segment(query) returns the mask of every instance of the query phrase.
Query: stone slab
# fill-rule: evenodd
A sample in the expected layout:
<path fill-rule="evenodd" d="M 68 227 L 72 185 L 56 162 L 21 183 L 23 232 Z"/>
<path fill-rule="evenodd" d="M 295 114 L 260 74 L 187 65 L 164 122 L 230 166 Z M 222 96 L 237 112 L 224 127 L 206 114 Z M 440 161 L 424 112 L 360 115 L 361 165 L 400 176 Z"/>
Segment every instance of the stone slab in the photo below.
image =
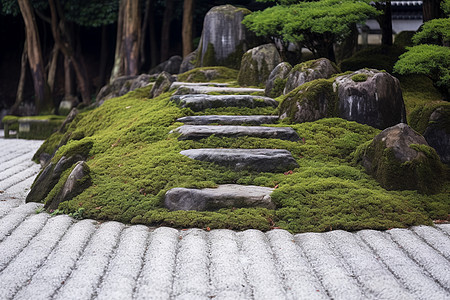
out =
<path fill-rule="evenodd" d="M 219 125 L 183 125 L 174 130 L 175 132 L 182 133 L 178 140 L 195 140 L 210 137 L 208 136 L 214 135 L 220 137 L 238 137 L 247 136 L 261 138 L 268 138 L 295 141 L 299 140 L 298 134 L 291 127 L 274 127 L 252 126 L 237 126 L 227 125 L 223 126 Z"/>
<path fill-rule="evenodd" d="M 275 123 L 279 120 L 279 116 L 261 115 L 244 115 L 240 116 L 236 115 L 207 115 L 203 116 L 189 116 L 180 118 L 175 121 L 180 122 L 189 125 L 206 125 L 210 124 L 233 125 L 240 125 L 247 124 L 252 125 L 271 124 Z"/>
<path fill-rule="evenodd" d="M 252 88 L 229 87 L 212 86 L 192 85 L 180 85 L 175 93 L 176 95 L 193 94 L 197 94 L 218 93 L 241 94 L 264 93 L 264 89 Z"/>
<path fill-rule="evenodd" d="M 227 184 L 223 185 L 220 185 L 216 188 L 193 189 L 185 188 L 174 188 L 168 191 L 165 196 L 165 207 L 171 210 L 195 210 L 200 211 L 234 207 L 238 208 L 243 207 L 263 207 L 271 209 L 275 209 L 275 206 L 271 199 L 270 195 L 273 190 L 272 188 L 256 186 L 247 186 L 232 184 Z"/>
<path fill-rule="evenodd" d="M 177 89 L 182 86 L 185 87 L 203 87 L 207 86 L 212 87 L 227 87 L 228 85 L 227 83 L 223 83 L 203 82 L 199 82 L 197 83 L 185 82 L 176 81 L 172 83 L 169 90 L 171 91 Z"/>
<path fill-rule="evenodd" d="M 191 149 L 182 151 L 179 153 L 192 159 L 211 162 L 230 167 L 238 171 L 241 170 L 247 169 L 259 172 L 284 172 L 298 167 L 297 163 L 289 151 L 278 149 L 205 149 Z"/>
<path fill-rule="evenodd" d="M 189 108 L 196 112 L 204 110 L 210 108 L 233 107 L 246 107 L 250 108 L 263 107 L 278 107 L 278 102 L 272 98 L 260 96 L 242 95 L 216 95 L 196 94 L 194 95 L 175 95 L 171 97 L 171 101 L 172 101 L 184 108 Z"/>

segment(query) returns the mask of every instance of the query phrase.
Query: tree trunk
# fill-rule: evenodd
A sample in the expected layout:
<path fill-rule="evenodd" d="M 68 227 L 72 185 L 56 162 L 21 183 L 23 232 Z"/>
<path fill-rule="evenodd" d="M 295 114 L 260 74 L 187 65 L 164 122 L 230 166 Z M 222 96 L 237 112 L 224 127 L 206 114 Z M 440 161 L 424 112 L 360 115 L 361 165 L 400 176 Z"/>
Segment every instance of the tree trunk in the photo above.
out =
<path fill-rule="evenodd" d="M 446 17 L 445 16 L 440 6 L 441 4 L 441 0 L 424 0 L 423 3 L 423 22 L 426 22 L 433 19 Z"/>
<path fill-rule="evenodd" d="M 49 65 L 48 74 L 48 83 L 50 91 L 50 93 L 53 93 L 54 89 L 54 85 L 55 79 L 59 53 L 59 50 L 57 45 L 56 42 L 52 51 L 51 60 Z"/>
<path fill-rule="evenodd" d="M 159 60 L 160 56 L 159 55 L 159 49 L 158 44 L 156 38 L 155 25 L 154 27 L 155 20 L 154 22 L 155 18 L 154 10 L 150 7 L 149 24 L 149 30 L 150 50 L 150 64 L 151 68 L 155 67 L 160 61 Z M 151 1 L 151 5 L 154 5 L 154 1 Z"/>
<path fill-rule="evenodd" d="M 161 51 L 160 49 L 161 57 L 161 62 L 165 61 L 169 58 L 170 36 L 170 26 L 172 18 L 173 12 L 173 0 L 165 0 L 166 4 L 164 12 L 164 16 L 163 21 L 161 33 Z"/>
<path fill-rule="evenodd" d="M 51 23 L 53 37 L 59 48 L 66 58 L 71 62 L 74 69 L 79 89 L 81 94 L 82 100 L 84 104 L 90 104 L 90 93 L 89 82 L 86 73 L 78 58 L 74 54 L 73 43 L 73 39 L 68 33 L 66 29 L 66 25 L 62 9 L 60 6 L 59 0 L 49 0 L 49 4 L 50 8 L 52 24 Z M 58 23 L 58 14 L 59 16 L 59 26 Z"/>
<path fill-rule="evenodd" d="M 64 87 L 65 94 L 64 99 L 72 99 L 74 96 L 75 91 L 74 87 L 73 74 L 73 69 L 70 61 L 66 56 L 64 59 Z"/>
<path fill-rule="evenodd" d="M 140 52 L 140 66 L 142 67 L 145 63 L 146 61 L 145 44 L 147 33 L 149 16 L 150 14 L 150 8 L 152 4 L 152 0 L 146 0 L 145 4 L 144 17 L 142 24 L 141 31 Z"/>
<path fill-rule="evenodd" d="M 392 22 L 391 1 L 387 1 L 385 2 L 379 2 L 375 4 L 376 8 L 381 11 L 383 12 L 383 14 L 377 17 L 377 22 L 379 23 L 381 31 L 382 37 L 382 45 L 392 46 L 393 42 L 392 34 L 393 36 Z"/>
<path fill-rule="evenodd" d="M 114 62 L 114 63 L 110 78 L 110 82 L 123 75 L 123 47 L 122 42 L 123 28 L 124 8 L 126 1 L 127 0 L 121 0 L 120 2 L 120 6 L 118 16 L 117 28 L 116 43 Z"/>
<path fill-rule="evenodd" d="M 194 0 L 184 0 L 182 28 L 182 32 L 183 52 L 183 57 L 185 57 L 193 51 L 192 39 L 193 25 L 193 18 Z"/>
<path fill-rule="evenodd" d="M 28 59 L 33 80 L 36 103 L 36 113 L 46 110 L 52 110 L 53 105 L 47 84 L 45 74 L 39 35 L 33 10 L 29 1 L 30 0 L 18 0 L 19 5 L 25 25 L 26 34 Z"/>
<path fill-rule="evenodd" d="M 25 83 L 27 66 L 27 62 L 28 58 L 27 53 L 27 43 L 25 39 L 25 41 L 21 59 L 21 68 L 19 81 L 14 105 L 12 106 L 10 110 L 10 114 L 15 115 L 17 114 L 17 111 L 20 105 L 23 101 L 23 95 Z"/>
<path fill-rule="evenodd" d="M 124 59 L 124 63 L 125 75 L 137 75 L 139 70 L 139 49 L 141 24 L 140 20 L 140 16 L 139 1 L 131 0 L 127 0 L 124 8 L 123 25 L 123 39 Z"/>
<path fill-rule="evenodd" d="M 107 30 L 106 24 L 102 26 L 101 41 L 100 60 L 99 69 L 99 73 L 98 78 L 99 76 L 97 91 L 102 88 L 105 84 L 106 76 L 107 61 L 108 55 L 107 34 L 106 30 Z"/>

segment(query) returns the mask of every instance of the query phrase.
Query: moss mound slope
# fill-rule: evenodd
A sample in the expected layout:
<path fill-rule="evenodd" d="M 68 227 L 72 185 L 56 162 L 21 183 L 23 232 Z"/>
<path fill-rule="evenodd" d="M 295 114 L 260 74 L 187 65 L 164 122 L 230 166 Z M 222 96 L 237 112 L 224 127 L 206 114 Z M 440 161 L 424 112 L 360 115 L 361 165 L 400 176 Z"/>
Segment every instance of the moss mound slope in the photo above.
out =
<path fill-rule="evenodd" d="M 379 131 L 371 127 L 336 118 L 324 119 L 313 122 L 291 125 L 301 137 L 300 142 L 245 137 L 235 138 L 219 138 L 214 136 L 196 141 L 178 141 L 177 136 L 168 132 L 182 124 L 174 122 L 177 118 L 194 114 L 191 110 L 180 108 L 170 101 L 170 92 L 153 99 L 147 99 L 148 88 L 143 88 L 118 98 L 111 99 L 95 110 L 81 114 L 60 139 L 54 135 L 43 145 L 51 150 L 64 139 L 68 143 L 57 151 L 53 161 L 86 143 L 92 143 L 87 160 L 92 182 L 91 186 L 70 200 L 59 204 L 58 212 L 77 214 L 82 211 L 84 217 L 135 223 L 184 227 L 245 229 L 252 228 L 264 230 L 279 227 L 295 232 L 314 231 L 324 231 L 332 229 L 359 230 L 365 228 L 382 229 L 430 223 L 432 219 L 447 218 L 450 208 L 450 185 L 448 181 L 443 192 L 432 196 L 421 195 L 413 191 L 388 191 L 382 188 L 358 166 L 354 166 L 351 161 L 351 154 L 361 143 L 371 140 Z M 169 211 L 163 207 L 163 198 L 166 191 L 175 187 L 200 188 L 231 184 L 255 185 L 276 188 L 271 196 L 278 207 L 274 210 L 263 208 L 230 208 L 207 212 L 183 211 Z M 237 172 L 218 165 L 192 160 L 178 153 L 182 150 L 197 148 L 273 148 L 290 150 L 300 167 L 285 173 L 259 173 L 248 171 Z M 253 112 L 249 109 L 228 108 L 219 110 L 209 109 L 208 114 L 248 114 Z"/>

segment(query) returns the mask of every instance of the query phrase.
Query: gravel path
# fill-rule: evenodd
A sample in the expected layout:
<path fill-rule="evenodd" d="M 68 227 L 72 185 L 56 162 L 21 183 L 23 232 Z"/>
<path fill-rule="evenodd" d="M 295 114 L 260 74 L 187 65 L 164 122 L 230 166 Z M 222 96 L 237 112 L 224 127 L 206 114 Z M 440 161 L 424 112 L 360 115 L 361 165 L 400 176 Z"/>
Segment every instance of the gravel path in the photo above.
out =
<path fill-rule="evenodd" d="M 227 230 L 206 231 L 198 229 L 179 230 L 163 227 L 157 229 L 139 225 L 129 226 L 115 222 L 99 222 L 92 220 L 77 221 L 63 215 L 53 217 L 45 213 L 35 213 L 41 204 L 32 203 L 24 204 L 24 198 L 40 166 L 28 162 L 42 141 L 0 140 L 0 243 L 0 299 L 346 299 L 450 299 L 450 225 L 420 226 L 407 229 L 394 229 L 383 232 L 370 230 L 356 232 L 334 231 L 326 233 L 306 233 L 293 235 L 283 230 L 274 230 L 264 233 L 257 230 L 238 232 Z"/>

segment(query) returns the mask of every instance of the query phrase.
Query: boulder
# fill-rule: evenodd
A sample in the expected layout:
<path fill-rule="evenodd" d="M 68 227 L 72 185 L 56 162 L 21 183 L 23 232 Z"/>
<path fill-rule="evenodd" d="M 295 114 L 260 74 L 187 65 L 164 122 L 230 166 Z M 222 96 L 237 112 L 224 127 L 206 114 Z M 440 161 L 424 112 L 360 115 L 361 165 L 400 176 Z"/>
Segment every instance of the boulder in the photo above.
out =
<path fill-rule="evenodd" d="M 446 105 L 438 107 L 434 110 L 429 118 L 428 124 L 423 135 L 426 140 L 430 146 L 434 148 L 439 156 L 442 162 L 446 164 L 450 164 L 450 105 Z"/>
<path fill-rule="evenodd" d="M 331 117 L 336 117 L 338 114 L 337 110 L 338 104 L 337 94 L 333 90 L 333 84 L 331 80 L 319 79 L 304 84 L 295 89 L 288 94 L 282 97 L 279 109 L 280 118 L 290 123 L 299 123 L 315 121 L 322 118 Z"/>
<path fill-rule="evenodd" d="M 299 166 L 288 150 L 274 149 L 190 149 L 181 151 L 180 154 L 184 155 L 192 159 L 203 161 L 211 162 L 228 167 L 232 168 L 237 171 L 244 170 L 250 170 L 260 172 L 284 172 L 294 169 Z"/>
<path fill-rule="evenodd" d="M 169 99 L 184 108 L 185 107 L 189 108 L 196 112 L 204 110 L 209 108 L 230 107 L 246 107 L 250 108 L 270 106 L 274 107 L 278 107 L 278 102 L 271 98 L 258 96 L 244 95 L 217 95 L 195 94 L 190 94 L 186 95 L 174 95 Z"/>
<path fill-rule="evenodd" d="M 217 125 L 184 125 L 175 129 L 174 131 L 180 133 L 179 140 L 189 140 L 187 139 L 196 140 L 206 138 L 213 135 L 219 137 L 229 137 L 233 138 L 247 136 L 261 138 L 267 138 L 297 141 L 300 139 L 297 133 L 290 127 L 274 127 L 252 126 Z"/>
<path fill-rule="evenodd" d="M 182 74 L 195 68 L 195 60 L 198 54 L 198 50 L 195 50 L 182 59 L 182 60 L 179 71 L 178 73 Z"/>
<path fill-rule="evenodd" d="M 56 192 L 55 196 L 47 200 L 44 207 L 46 209 L 53 210 L 57 209 L 61 202 L 70 200 L 75 196 L 79 194 L 86 188 L 90 186 L 91 182 L 90 174 L 90 169 L 84 161 L 78 161 L 73 169 L 69 175 L 63 186 L 60 190 Z"/>
<path fill-rule="evenodd" d="M 177 79 L 180 81 L 193 83 L 198 82 L 203 83 L 211 81 L 218 81 L 222 82 L 229 81 L 235 81 L 238 75 L 238 71 L 225 67 L 203 67 L 201 68 L 196 68 L 184 73 L 179 75 Z"/>
<path fill-rule="evenodd" d="M 146 74 L 142 74 L 138 76 L 125 76 L 119 77 L 109 84 L 103 87 L 97 95 L 96 99 L 97 105 L 101 105 L 106 100 L 124 95 L 129 92 L 134 90 L 140 88 L 147 86 L 151 83 L 151 79 L 153 76 Z"/>
<path fill-rule="evenodd" d="M 181 56 L 176 55 L 171 57 L 167 60 L 161 63 L 149 71 L 149 74 L 154 75 L 154 74 L 158 74 L 162 72 L 166 72 L 170 74 L 178 74 L 180 70 L 180 69 L 183 59 Z"/>
<path fill-rule="evenodd" d="M 321 58 L 316 60 L 311 60 L 294 66 L 287 77 L 286 84 L 282 94 L 287 94 L 296 88 L 308 82 L 318 79 L 323 79 L 330 78 L 334 74 L 340 73 L 340 72 L 336 65 L 329 60 L 325 58 Z"/>
<path fill-rule="evenodd" d="M 246 116 L 240 115 L 206 115 L 202 116 L 189 116 L 180 118 L 175 121 L 180 122 L 185 124 L 192 125 L 206 125 L 210 124 L 233 125 L 256 125 L 276 123 L 279 119 L 278 116 L 256 115 L 250 115 Z"/>
<path fill-rule="evenodd" d="M 255 186 L 246 186 L 231 184 L 224 185 L 220 185 L 216 188 L 195 189 L 181 188 L 173 188 L 166 193 L 164 203 L 166 208 L 173 210 L 195 210 L 199 211 L 210 210 L 215 210 L 223 208 L 230 208 L 234 207 L 238 208 L 245 207 L 262 207 L 271 209 L 275 209 L 275 205 L 272 201 L 270 195 L 273 190 L 272 188 Z"/>
<path fill-rule="evenodd" d="M 261 44 L 254 34 L 248 30 L 242 23 L 243 19 L 250 11 L 244 8 L 238 8 L 231 5 L 224 5 L 214 7 L 207 13 L 204 20 L 203 29 L 200 41 L 196 63 L 196 67 L 211 66 L 225 66 L 236 69 L 239 69 L 242 56 L 247 50 Z"/>
<path fill-rule="evenodd" d="M 149 97 L 152 98 L 156 97 L 160 95 L 165 92 L 169 91 L 170 87 L 173 82 L 175 82 L 175 77 L 166 72 L 162 71 L 158 76 L 150 92 L 150 93 Z"/>
<path fill-rule="evenodd" d="M 276 66 L 271 72 L 266 82 L 265 93 L 266 96 L 274 98 L 282 95 L 286 84 L 288 76 L 293 67 L 288 63 L 286 62 L 282 62 Z"/>
<path fill-rule="evenodd" d="M 406 122 L 406 113 L 402 93 L 398 79 L 385 72 L 380 71 L 373 69 L 362 69 L 353 73 L 337 77 L 333 84 L 338 93 L 339 103 L 339 116 L 350 121 L 355 121 L 362 124 L 366 124 L 379 129 L 384 129 L 402 122 Z"/>
<path fill-rule="evenodd" d="M 435 150 L 428 145 L 424 137 L 417 133 L 404 123 L 401 123 L 384 130 L 371 141 L 360 146 L 355 153 L 355 160 L 363 165 L 367 172 L 371 175 L 379 182 L 381 186 L 389 190 L 417 190 L 422 193 L 435 193 L 440 191 L 445 177 L 443 166 Z"/>
<path fill-rule="evenodd" d="M 251 49 L 246 52 L 243 56 L 241 61 L 241 65 L 238 77 L 238 84 L 245 86 L 257 86 L 265 84 L 269 76 L 271 71 L 282 61 L 281 57 L 275 45 L 276 44 L 266 44 Z"/>

